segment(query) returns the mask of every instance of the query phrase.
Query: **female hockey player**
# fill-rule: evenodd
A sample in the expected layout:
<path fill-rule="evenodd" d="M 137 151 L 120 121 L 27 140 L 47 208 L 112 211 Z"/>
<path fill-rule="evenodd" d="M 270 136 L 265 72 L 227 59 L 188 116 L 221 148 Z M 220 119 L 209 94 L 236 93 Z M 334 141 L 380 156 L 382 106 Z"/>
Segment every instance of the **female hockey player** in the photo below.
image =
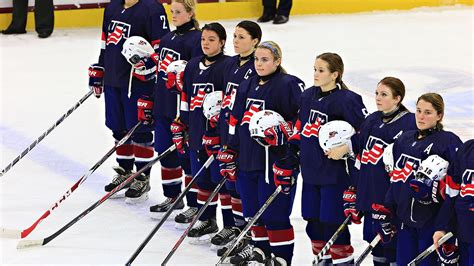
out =
<path fill-rule="evenodd" d="M 155 86 L 153 111 L 151 105 L 145 105 L 149 107 L 140 109 L 145 113 L 141 116 L 145 120 L 154 121 L 155 137 L 155 150 L 160 154 L 173 144 L 170 126 L 177 115 L 179 106 L 178 100 L 182 91 L 181 76 L 172 71 L 168 72 L 168 68 L 173 62 L 178 63 L 182 60 L 188 61 L 192 58 L 203 54 L 200 44 L 201 32 L 195 14 L 196 5 L 194 0 L 173 0 L 170 9 L 173 25 L 177 28 L 161 39 L 158 55 L 158 78 Z M 181 192 L 183 169 L 185 174 L 185 186 L 191 179 L 191 174 L 188 154 L 179 154 L 175 151 L 160 161 L 161 167 L 161 176 L 164 195 L 166 199 L 158 204 L 150 207 L 151 217 L 160 219 L 169 209 Z M 189 208 L 175 217 L 176 225 L 183 225 L 190 223 L 197 211 L 197 187 L 193 187 L 186 195 L 187 204 Z M 175 209 L 182 209 L 185 205 L 181 201 Z M 152 100 L 144 98 L 140 101 L 153 104 Z M 144 114 L 154 112 L 153 116 Z"/>
<path fill-rule="evenodd" d="M 179 152 L 184 151 L 185 143 L 189 143 L 190 162 L 193 175 L 201 168 L 208 158 L 208 154 L 203 145 L 203 137 L 207 131 L 216 130 L 215 121 L 208 121 L 203 113 L 203 103 L 205 96 L 215 91 L 222 91 L 224 87 L 222 71 L 231 57 L 224 55 L 224 48 L 226 40 L 226 31 L 220 23 L 209 23 L 202 28 L 201 45 L 204 55 L 192 58 L 186 66 L 184 73 L 184 84 L 181 108 L 181 119 L 176 119 L 171 125 L 171 130 L 173 134 L 173 140 Z M 209 243 L 211 238 L 218 230 L 216 219 L 217 196 L 215 197 L 199 219 L 199 221 L 188 233 L 192 243 Z M 221 179 L 217 161 L 214 162 L 198 176 L 197 183 L 199 188 L 197 198 L 198 206 L 202 207 Z M 233 221 L 230 201 L 230 197 L 223 186 L 221 199 L 222 211 L 224 221 Z"/>
<path fill-rule="evenodd" d="M 144 95 L 152 95 L 155 80 L 153 75 L 145 74 L 141 67 L 132 69 L 131 64 L 136 64 L 121 54 L 125 40 L 133 36 L 140 36 L 157 49 L 161 38 L 169 32 L 166 13 L 161 3 L 153 0 L 130 0 L 120 1 L 116 0 L 110 3 L 105 9 L 102 30 L 102 46 L 98 63 L 91 65 L 89 69 L 89 85 L 98 98 L 104 90 L 105 102 L 106 126 L 113 132 L 113 136 L 116 141 L 122 139 L 131 128 L 138 123 L 137 116 L 137 100 Z M 105 190 L 109 192 L 119 185 L 131 174 L 134 163 L 138 171 L 154 156 L 152 127 L 148 124 L 139 128 L 130 140 L 116 149 L 118 167 L 113 168 L 117 173 L 110 184 L 105 186 Z M 140 176 L 136 178 L 125 193 L 127 203 L 134 203 L 148 199 L 150 168 Z"/>
<path fill-rule="evenodd" d="M 443 263 L 448 264 L 451 259 L 454 263 L 460 252 L 459 261 L 459 265 L 463 266 L 474 265 L 474 235 L 472 231 L 474 223 L 474 140 L 469 140 L 460 147 L 457 153 L 454 161 L 450 165 L 446 179 L 446 198 L 439 213 L 436 226 L 437 230 L 433 236 L 433 242 L 437 245 L 439 239 L 448 231 L 452 231 L 458 240 L 459 253 L 457 251 L 455 246 L 448 244 L 438 248 L 438 255 Z M 450 227 L 450 219 L 455 218 L 454 227 Z"/>
<path fill-rule="evenodd" d="M 344 220 L 344 213 L 342 196 L 344 191 L 353 184 L 346 169 L 346 164 L 353 164 L 353 161 L 336 160 L 338 156 L 330 152 L 326 155 L 319 143 L 319 133 L 321 126 L 333 120 L 342 120 L 348 122 L 354 129 L 359 129 L 367 113 L 361 97 L 348 89 L 342 80 L 344 69 L 343 61 L 340 56 L 334 53 L 323 53 L 316 58 L 314 66 L 314 86 L 305 90 L 302 94 L 297 124 L 295 129 L 297 133 L 291 138 L 290 145 L 300 139 L 300 151 L 295 147 L 290 149 L 291 153 L 285 158 L 276 162 L 274 168 L 287 171 L 297 168 L 298 160 L 301 164 L 301 172 L 303 179 L 302 202 L 302 217 L 307 221 L 306 232 L 311 241 L 313 254 L 317 255 Z M 331 262 L 335 265 L 349 264 L 352 260 L 353 247 L 351 246 L 349 230 L 345 229 L 330 248 L 328 252 L 323 258 L 322 264 Z M 295 182 L 290 180 L 290 184 Z"/>
<path fill-rule="evenodd" d="M 233 39 L 234 50 L 237 55 L 232 58 L 223 73 L 224 77 L 224 97 L 222 101 L 222 107 L 218 125 L 219 129 L 219 138 L 213 138 L 209 135 L 204 136 L 209 140 L 215 140 L 206 142 L 212 145 L 218 142 L 225 144 L 227 143 L 228 127 L 229 119 L 238 89 L 241 82 L 248 79 L 256 74 L 254 62 L 254 52 L 262 37 L 262 31 L 257 23 L 250 21 L 240 21 L 235 28 Z M 226 188 L 230 194 L 234 222 L 230 221 L 224 221 L 224 228 L 211 240 L 211 244 L 222 247 L 228 243 L 239 234 L 241 229 L 245 226 L 245 221 L 242 214 L 242 207 L 240 195 L 237 190 L 235 180 L 229 179 L 226 183 Z M 222 255 L 225 250 L 225 248 L 217 253 Z M 207 150 L 213 150 L 208 147 Z M 215 153 L 218 152 L 214 149 Z"/>
<path fill-rule="evenodd" d="M 432 244 L 432 237 L 435 230 L 435 220 L 439 210 L 440 197 L 438 192 L 441 188 L 443 183 L 442 164 L 447 164 L 453 162 L 456 149 L 463 143 L 454 133 L 443 130 L 442 120 L 444 115 L 444 103 L 442 97 L 435 93 L 427 93 L 420 96 L 417 101 L 415 114 L 417 130 L 408 131 L 399 136 L 393 145 L 392 156 L 384 155 L 384 163 L 389 165 L 391 183 L 385 198 L 384 205 L 377 204 L 373 205 L 372 219 L 378 220 L 380 229 L 379 233 L 386 243 L 393 235 L 395 227 L 391 220 L 396 216 L 401 223 L 397 233 L 397 251 L 396 260 L 398 265 L 406 265 L 420 253 Z M 436 256 L 433 254 L 422 261 L 420 265 L 436 265 Z"/>
<path fill-rule="evenodd" d="M 276 160 L 286 154 L 286 146 L 283 146 L 291 132 L 289 121 L 295 121 L 297 116 L 299 98 L 304 87 L 304 83 L 297 77 L 287 74 L 281 66 L 282 54 L 280 47 L 274 42 L 269 41 L 259 44 L 255 52 L 255 68 L 258 75 L 245 80 L 240 84 L 229 122 L 229 138 L 226 146 L 219 151 L 218 157 L 220 161 L 221 173 L 229 179 L 237 179 L 238 190 L 241 194 L 244 218 L 252 218 L 261 206 L 275 190 L 277 185 L 273 182 L 273 175 L 266 171 Z M 280 193 L 266 210 L 260 219 L 251 229 L 253 245 L 246 245 L 241 252 L 230 258 L 232 264 L 244 263 L 252 260 L 262 262 L 266 260 L 273 265 L 290 265 L 292 260 L 294 245 L 294 232 L 289 218 L 292 208 L 295 189 L 285 189 L 286 194 Z M 268 110 L 269 114 L 278 113 L 281 118 L 277 125 L 266 130 L 264 139 L 259 139 L 259 143 L 251 137 L 249 130 L 250 122 L 254 115 Z M 268 146 L 268 160 L 266 160 L 266 150 L 260 143 Z M 269 115 L 269 119 L 275 120 L 275 115 Z M 239 172 L 236 172 L 237 160 Z"/>
<path fill-rule="evenodd" d="M 329 152 L 334 159 L 339 159 L 352 148 L 357 157 L 359 168 L 357 183 L 357 189 L 350 188 L 344 192 L 344 212 L 346 216 L 351 215 L 352 222 L 357 224 L 361 222 L 362 215 L 359 211 L 364 213 L 364 239 L 370 243 L 377 234 L 378 223 L 374 224 L 371 217 L 372 203 L 383 204 L 386 193 L 390 184 L 390 178 L 385 169 L 382 158 L 383 151 L 387 145 L 392 144 L 403 132 L 416 129 L 415 116 L 402 104 L 405 94 L 405 87 L 402 81 L 394 77 L 385 77 L 378 84 L 375 93 L 375 100 L 378 111 L 368 116 L 361 126 L 359 133 L 351 137 L 352 147 L 345 145 L 333 149 Z M 388 265 L 395 262 L 396 254 L 394 242 L 376 245 L 372 251 L 374 265 Z"/>

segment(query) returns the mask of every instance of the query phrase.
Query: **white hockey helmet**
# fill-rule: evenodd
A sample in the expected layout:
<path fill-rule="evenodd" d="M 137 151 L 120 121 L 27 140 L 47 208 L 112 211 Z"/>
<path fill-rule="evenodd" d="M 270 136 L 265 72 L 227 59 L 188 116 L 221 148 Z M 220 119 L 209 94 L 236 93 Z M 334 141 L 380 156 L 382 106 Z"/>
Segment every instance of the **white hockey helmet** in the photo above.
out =
<path fill-rule="evenodd" d="M 322 125 L 319 131 L 319 143 L 321 147 L 325 152 L 333 148 L 344 144 L 348 144 L 350 140 L 351 136 L 355 135 L 355 130 L 348 122 L 340 120 L 334 120 Z"/>
<path fill-rule="evenodd" d="M 446 175 L 449 166 L 449 162 L 437 155 L 431 155 L 424 160 L 423 160 L 419 167 L 415 176 L 417 179 L 426 178 L 435 181 L 439 181 L 444 179 Z"/>
<path fill-rule="evenodd" d="M 203 113 L 206 118 L 214 122 L 217 122 L 216 116 L 217 118 L 220 113 L 223 97 L 223 92 L 221 91 L 215 91 L 206 95 L 203 101 Z"/>
<path fill-rule="evenodd" d="M 187 64 L 187 61 L 183 60 L 177 60 L 175 61 L 174 61 L 168 65 L 166 71 L 167 73 L 172 72 L 173 72 L 176 74 L 181 73 L 185 68 Z"/>
<path fill-rule="evenodd" d="M 249 122 L 249 126 L 250 136 L 257 141 L 260 145 L 264 146 L 268 146 L 265 141 L 262 140 L 265 138 L 265 130 L 271 127 L 276 126 L 285 121 L 283 117 L 278 113 L 274 111 L 270 110 L 263 110 L 253 114 Z"/>
<path fill-rule="evenodd" d="M 391 173 L 394 169 L 394 165 L 393 148 L 393 143 L 387 145 L 384 150 L 382 159 L 387 173 Z"/>
<path fill-rule="evenodd" d="M 155 51 L 148 41 L 142 37 L 138 36 L 132 36 L 125 40 L 123 45 L 122 54 L 131 65 L 135 65 L 139 62 L 141 58 L 146 57 L 150 57 Z"/>

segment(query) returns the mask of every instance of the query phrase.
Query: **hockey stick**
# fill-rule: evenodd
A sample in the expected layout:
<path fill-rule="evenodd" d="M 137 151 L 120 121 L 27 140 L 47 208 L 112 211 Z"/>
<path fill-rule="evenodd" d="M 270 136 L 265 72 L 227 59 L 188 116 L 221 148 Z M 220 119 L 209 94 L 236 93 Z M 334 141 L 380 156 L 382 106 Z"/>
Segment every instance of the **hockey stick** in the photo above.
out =
<path fill-rule="evenodd" d="M 355 266 L 361 265 L 362 262 L 368 255 L 372 250 L 378 243 L 381 239 L 380 235 L 376 234 L 378 235 L 369 243 L 369 245 L 362 253 L 356 261 L 355 264 Z"/>
<path fill-rule="evenodd" d="M 433 244 L 421 253 L 407 265 L 411 266 L 419 264 L 423 259 L 424 259 L 428 256 L 434 251 L 436 250 L 435 245 Z M 449 232 L 437 241 L 439 246 L 443 244 L 449 239 L 453 236 L 452 232 Z"/>
<path fill-rule="evenodd" d="M 187 186 L 185 187 L 184 191 L 180 194 L 176 200 L 171 206 L 167 212 L 164 215 L 160 221 L 153 229 L 146 238 L 132 255 L 127 262 L 126 265 L 131 265 L 131 264 L 136 258 L 139 254 L 152 238 L 155 234 L 161 227 L 167 219 L 171 214 L 177 204 L 182 200 L 192 187 L 192 186 L 195 182 L 200 174 L 204 169 L 208 168 L 210 164 L 214 161 L 214 157 L 212 154 L 207 160 L 201 168 L 194 176 Z"/>
<path fill-rule="evenodd" d="M 175 146 L 174 144 L 165 151 L 154 159 L 148 163 L 138 171 L 130 176 L 123 182 L 111 191 L 107 193 L 99 200 L 73 219 L 67 224 L 57 231 L 51 235 L 45 238 L 38 240 L 20 240 L 17 246 L 17 249 L 21 249 L 26 248 L 38 246 L 43 246 L 50 242 L 70 227 L 83 218 L 93 210 L 96 208 L 118 191 L 131 182 L 154 164 L 175 150 Z"/>
<path fill-rule="evenodd" d="M 282 188 L 281 186 L 278 186 L 275 190 L 268 198 L 263 205 L 258 211 L 249 221 L 247 224 L 233 243 L 226 251 L 217 263 L 216 265 L 222 265 L 223 261 L 229 256 L 232 251 L 246 234 L 264 212 L 267 208 L 270 205 L 280 192 Z"/>
<path fill-rule="evenodd" d="M 312 265 L 315 265 L 320 262 L 326 252 L 328 251 L 335 241 L 339 236 L 346 228 L 350 221 L 350 216 L 351 218 L 350 214 L 339 227 L 333 235 L 327 242 L 322 249 L 315 258 L 312 263 Z"/>
<path fill-rule="evenodd" d="M 24 150 L 8 165 L 0 172 L 0 178 L 15 165 L 21 159 L 27 154 L 41 141 L 49 134 L 61 123 L 75 110 L 89 97 L 92 95 L 93 91 L 91 89 L 87 94 L 82 97 L 79 101 L 64 114 L 48 129 L 39 137 Z"/>
<path fill-rule="evenodd" d="M 210 195 L 205 204 L 201 207 L 196 215 L 190 224 L 175 244 L 171 251 L 168 254 L 161 264 L 163 266 L 167 264 L 167 263 L 171 258 L 175 252 L 179 247 L 184 239 L 186 238 L 188 233 L 192 228 L 199 218 L 204 212 L 209 205 L 212 200 L 224 185 L 226 181 L 226 178 L 222 178 L 222 179 L 217 186 Z"/>
<path fill-rule="evenodd" d="M 91 175 L 115 152 L 117 148 L 125 143 L 140 126 L 141 126 L 142 122 L 139 122 L 117 143 L 93 166 L 67 191 L 44 213 L 29 227 L 21 231 L 19 230 L 3 228 L 0 228 L 0 237 L 17 238 L 24 238 L 30 234 L 34 230 L 38 224 L 46 218 L 64 201 L 83 183 L 85 182 L 87 178 Z"/>

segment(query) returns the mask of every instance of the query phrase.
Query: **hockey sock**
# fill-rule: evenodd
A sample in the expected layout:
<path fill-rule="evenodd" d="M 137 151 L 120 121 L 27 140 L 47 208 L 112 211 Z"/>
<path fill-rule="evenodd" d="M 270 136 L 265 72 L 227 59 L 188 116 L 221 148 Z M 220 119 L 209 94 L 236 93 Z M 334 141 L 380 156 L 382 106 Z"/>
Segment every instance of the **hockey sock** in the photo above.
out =
<path fill-rule="evenodd" d="M 164 196 L 170 198 L 177 198 L 181 190 L 182 179 L 181 181 L 182 174 L 182 169 L 180 166 L 175 168 L 169 168 L 162 166 L 161 169 L 161 176 L 163 188 Z"/>
<path fill-rule="evenodd" d="M 271 249 L 269 244 L 269 240 L 265 226 L 259 224 L 258 220 L 252 228 L 251 226 L 252 240 L 253 241 L 255 247 L 259 248 L 264 252 L 266 256 L 270 256 L 271 252 Z"/>
<path fill-rule="evenodd" d="M 133 169 L 134 159 L 134 155 L 132 142 L 133 141 L 129 140 L 120 146 L 116 148 L 116 160 L 120 167 L 127 171 L 131 171 Z M 126 135 L 126 131 L 113 131 L 113 135 L 116 144 Z"/>
<path fill-rule="evenodd" d="M 135 157 L 135 164 L 137 171 L 139 170 L 152 160 L 154 155 L 153 142 L 153 132 L 145 132 L 143 133 L 137 133 L 132 136 L 133 145 L 133 149 Z M 151 167 L 143 172 L 145 175 L 149 176 L 151 171 Z"/>
<path fill-rule="evenodd" d="M 308 236 L 311 240 L 312 247 L 312 251 L 315 256 L 319 254 L 323 247 L 325 246 L 326 242 L 324 239 L 324 234 L 323 225 L 319 220 L 315 219 L 309 219 L 306 228 L 306 232 Z M 324 254 L 322 262 L 328 264 L 332 262 L 331 257 L 329 250 Z"/>
<path fill-rule="evenodd" d="M 215 196 L 211 201 L 210 203 L 204 211 L 199 219 L 199 220 L 203 221 L 207 220 L 211 218 L 215 218 L 216 216 L 216 211 L 218 195 L 215 195 Z M 212 192 L 212 191 L 199 188 L 197 198 L 198 207 L 201 208 L 209 198 Z"/>
<path fill-rule="evenodd" d="M 197 196 L 199 188 L 198 188 L 196 181 L 191 187 L 191 188 L 187 194 L 186 195 L 187 206 L 190 207 L 198 207 L 197 200 Z M 187 186 L 190 182 L 192 180 L 192 176 L 188 174 L 186 174 L 185 177 L 185 186 Z"/>
<path fill-rule="evenodd" d="M 246 223 L 243 216 L 242 207 L 242 202 L 240 198 L 240 195 L 235 191 L 231 191 L 231 200 L 232 210 L 235 226 L 241 229 L 243 229 L 246 225 Z"/>
<path fill-rule="evenodd" d="M 220 190 L 224 192 L 223 193 L 219 193 L 219 196 L 221 207 L 223 222 L 224 227 L 233 227 L 236 225 L 235 224 L 232 212 L 231 197 L 227 192 L 223 191 L 226 188 L 224 187 Z"/>
<path fill-rule="evenodd" d="M 271 247 L 272 252 L 275 256 L 280 257 L 284 259 L 289 263 L 291 263 L 293 255 L 294 247 L 294 232 L 293 227 L 289 224 L 290 228 L 285 229 L 273 230 L 268 229 L 273 226 L 268 225 L 266 226 L 269 239 L 269 243 Z M 277 228 L 282 226 L 277 226 Z M 286 227 L 288 226 L 283 226 Z"/>

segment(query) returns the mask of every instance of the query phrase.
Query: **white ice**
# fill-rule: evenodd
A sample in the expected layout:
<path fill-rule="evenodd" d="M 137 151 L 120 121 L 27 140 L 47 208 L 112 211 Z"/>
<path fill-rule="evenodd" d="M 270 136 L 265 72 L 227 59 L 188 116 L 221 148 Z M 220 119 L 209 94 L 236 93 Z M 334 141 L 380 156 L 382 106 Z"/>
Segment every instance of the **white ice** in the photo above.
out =
<path fill-rule="evenodd" d="M 344 80 L 351 88 L 364 96 L 364 100 L 370 111 L 374 111 L 373 96 L 377 81 L 388 75 L 397 76 L 405 82 L 407 88 L 406 105 L 413 111 L 416 97 L 425 92 L 434 91 L 441 93 L 446 101 L 445 127 L 455 132 L 464 140 L 474 138 L 473 43 L 473 9 L 465 7 L 448 7 L 395 12 L 381 12 L 347 15 L 293 16 L 287 25 L 262 24 L 264 40 L 274 40 L 283 48 L 283 65 L 289 72 L 303 79 L 308 86 L 312 84 L 313 62 L 316 55 L 327 51 L 339 53 L 345 61 Z M 0 165 L 2 169 L 87 92 L 87 66 L 96 61 L 100 47 L 100 28 L 87 29 L 57 29 L 49 39 L 39 39 L 33 31 L 25 35 L 0 37 L 1 57 L 1 101 L 0 118 L 1 153 Z M 43 213 L 113 146 L 111 134 L 104 124 L 104 100 L 91 97 L 57 128 L 39 145 L 0 179 L 0 227 L 22 230 L 30 226 Z M 0 239 L 0 265 L 27 264 L 115 264 L 124 264 L 157 222 L 148 218 L 148 206 L 162 200 L 158 166 L 152 172 L 151 200 L 133 207 L 120 200 L 108 200 L 44 247 L 16 250 L 17 239 Z M 113 177 L 111 167 L 116 162 L 111 158 L 35 229 L 27 239 L 40 239 L 51 235 L 104 195 L 103 186 Z M 136 260 L 136 264 L 160 264 L 182 233 L 166 222 Z M 218 257 L 206 247 L 189 245 L 186 239 L 170 261 L 169 265 L 213 265 Z M 309 265 L 312 258 L 310 244 L 304 230 L 305 224 L 300 217 L 299 196 L 295 202 L 292 218 L 296 234 L 294 265 Z M 367 245 L 361 238 L 362 226 L 350 226 L 357 256 Z M 234 53 L 231 44 L 233 29 L 238 20 L 222 22 L 228 31 L 227 53 Z"/>

